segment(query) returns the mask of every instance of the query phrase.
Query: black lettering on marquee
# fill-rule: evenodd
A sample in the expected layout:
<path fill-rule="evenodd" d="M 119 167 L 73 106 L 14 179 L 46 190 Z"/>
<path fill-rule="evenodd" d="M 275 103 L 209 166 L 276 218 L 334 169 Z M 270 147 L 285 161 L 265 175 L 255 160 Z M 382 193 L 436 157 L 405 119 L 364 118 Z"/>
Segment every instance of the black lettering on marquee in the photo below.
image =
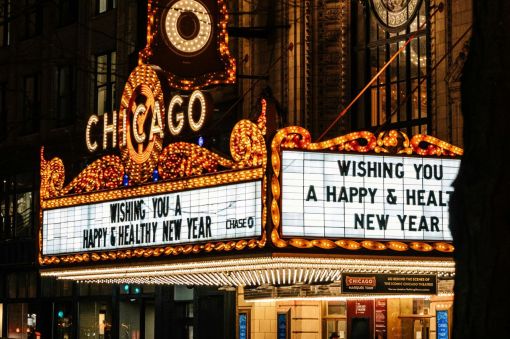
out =
<path fill-rule="evenodd" d="M 336 186 L 327 186 L 326 189 L 326 201 L 329 202 L 331 201 L 336 202 Z"/>
<path fill-rule="evenodd" d="M 375 200 L 375 196 L 377 192 L 377 188 L 353 187 L 346 188 L 345 186 L 340 187 L 340 192 L 337 201 L 340 202 L 350 202 L 348 203 L 356 202 L 361 203 L 368 202 L 366 198 L 369 197 L 371 202 L 369 203 L 374 204 Z M 336 192 L 336 189 L 333 191 Z"/>
<path fill-rule="evenodd" d="M 428 191 L 426 190 L 422 190 L 406 189 L 405 200 L 407 205 L 430 206 L 448 206 L 448 203 L 450 196 L 453 193 L 450 191 L 441 191 L 443 190 L 436 191 L 432 190 Z"/>
<path fill-rule="evenodd" d="M 83 231 L 83 248 L 93 248 L 106 247 L 107 235 L 107 229 L 108 228 L 104 227 L 102 228 L 92 229 L 88 229 Z"/>
<path fill-rule="evenodd" d="M 130 221 L 144 220 L 146 215 L 145 210 L 143 206 L 145 201 L 141 200 L 137 200 L 135 201 L 130 201 L 126 202 L 114 203 L 110 204 L 110 217 L 111 223 L 114 223 Z"/>
<path fill-rule="evenodd" d="M 178 219 L 176 220 L 171 220 L 163 221 L 163 241 L 181 240 L 180 239 L 181 227 L 182 223 L 182 219 Z"/>
<path fill-rule="evenodd" d="M 429 220 L 426 216 L 421 216 L 418 221 L 418 216 L 414 215 L 397 215 L 398 218 L 401 225 L 401 230 L 403 231 L 420 232 L 424 231 L 429 232 L 440 232 L 439 227 L 439 218 L 435 216 L 431 216 Z"/>
<path fill-rule="evenodd" d="M 180 215 L 182 216 L 180 201 L 180 196 L 178 195 L 177 194 L 176 199 L 175 216 Z"/>
<path fill-rule="evenodd" d="M 203 217 L 187 218 L 188 230 L 188 239 L 198 239 L 210 237 L 212 236 L 211 227 L 212 221 L 210 216 Z"/>
<path fill-rule="evenodd" d="M 315 201 L 317 201 L 317 199 L 314 187 L 313 185 L 310 185 L 309 188 L 306 199 L 306 201 L 308 201 L 312 199 Z"/>
<path fill-rule="evenodd" d="M 436 180 L 441 180 L 443 177 L 443 167 L 440 163 L 440 165 L 420 164 L 414 164 L 414 168 L 416 173 L 416 179 L 423 179 L 430 180 L 434 178 Z"/>
<path fill-rule="evenodd" d="M 352 162 L 348 161 L 343 161 L 337 160 L 338 164 L 341 177 L 342 176 L 348 176 L 349 174 L 348 175 L 350 164 Z"/>
<path fill-rule="evenodd" d="M 170 197 L 166 196 L 166 197 L 153 198 L 153 218 L 160 217 L 158 218 L 167 217 L 169 213 Z"/>
<path fill-rule="evenodd" d="M 379 230 L 386 230 L 388 223 L 389 219 L 389 215 L 371 214 L 361 214 L 355 213 L 355 223 L 354 228 L 356 229 L 360 228 L 365 230 L 365 224 L 367 230 L 375 230 L 375 226 L 373 226 L 374 222 L 377 222 L 377 226 L 379 227 Z"/>
<path fill-rule="evenodd" d="M 358 176 L 359 177 L 388 178 L 404 178 L 404 163 L 391 163 L 372 161 L 358 161 L 360 162 L 353 161 L 337 160 L 340 176 L 346 176 L 350 175 L 354 177 Z"/>

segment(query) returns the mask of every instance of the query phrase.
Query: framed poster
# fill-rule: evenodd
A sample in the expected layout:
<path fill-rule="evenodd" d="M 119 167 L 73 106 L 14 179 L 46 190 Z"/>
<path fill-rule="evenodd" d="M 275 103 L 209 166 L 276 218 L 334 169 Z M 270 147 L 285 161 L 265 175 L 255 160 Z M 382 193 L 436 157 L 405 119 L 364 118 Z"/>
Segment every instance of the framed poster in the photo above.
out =
<path fill-rule="evenodd" d="M 448 310 L 437 310 L 436 313 L 436 321 L 437 339 L 448 339 L 449 337 L 449 314 Z"/>
<path fill-rule="evenodd" d="M 289 323 L 290 316 L 289 311 L 287 312 L 279 312 L 277 315 L 277 339 L 289 339 L 290 337 L 290 321 Z"/>
<path fill-rule="evenodd" d="M 238 322 L 237 326 L 238 336 L 239 339 L 249 339 L 250 337 L 250 311 L 248 310 L 243 310 L 238 313 Z"/>

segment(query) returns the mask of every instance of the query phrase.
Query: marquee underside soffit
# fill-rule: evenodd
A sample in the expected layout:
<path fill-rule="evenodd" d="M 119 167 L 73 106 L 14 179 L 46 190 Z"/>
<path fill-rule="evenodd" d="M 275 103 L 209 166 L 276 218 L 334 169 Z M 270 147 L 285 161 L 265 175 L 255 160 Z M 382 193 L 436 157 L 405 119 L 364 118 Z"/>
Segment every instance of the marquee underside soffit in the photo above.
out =
<path fill-rule="evenodd" d="M 437 274 L 438 278 L 448 279 L 453 277 L 455 273 L 455 265 L 452 259 L 431 260 L 424 260 L 376 258 L 366 259 L 361 258 L 272 256 L 268 256 L 246 257 L 231 259 L 217 259 L 172 263 L 157 263 L 108 267 L 43 269 L 40 274 L 44 277 L 53 277 L 64 280 L 70 280 L 87 283 L 113 283 L 148 284 L 214 286 L 249 286 L 272 285 L 312 284 L 323 284 L 339 282 L 343 273 L 378 273 L 401 274 Z"/>

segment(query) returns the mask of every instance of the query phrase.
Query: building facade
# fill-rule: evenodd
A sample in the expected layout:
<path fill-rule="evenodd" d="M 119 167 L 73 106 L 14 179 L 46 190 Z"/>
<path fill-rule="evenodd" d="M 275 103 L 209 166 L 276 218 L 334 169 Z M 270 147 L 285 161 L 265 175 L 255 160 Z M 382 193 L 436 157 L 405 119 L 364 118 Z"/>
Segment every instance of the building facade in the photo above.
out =
<path fill-rule="evenodd" d="M 120 108 L 124 87 L 131 72 L 139 64 L 139 54 L 147 44 L 147 1 L 86 0 L 19 1 L 1 0 L 0 5 L 0 182 L 0 337 L 27 338 L 40 334 L 42 338 L 234 338 L 275 338 L 280 324 L 284 322 L 287 338 L 328 338 L 331 332 L 338 332 L 341 338 L 353 335 L 353 326 L 374 328 L 369 337 L 396 338 L 439 338 L 436 311 L 450 310 L 453 298 L 448 292 L 441 296 L 385 298 L 385 314 L 376 312 L 382 299 L 366 297 L 330 300 L 325 296 L 320 300 L 298 298 L 301 287 L 282 299 L 286 291 L 270 286 L 272 298 L 264 297 L 264 282 L 256 288 L 202 286 L 191 280 L 187 284 L 86 283 L 42 277 L 38 257 L 40 218 L 40 158 L 43 145 L 46 158 L 61 157 L 66 165 L 66 180 L 72 179 L 98 158 L 119 151 L 102 148 L 101 133 L 91 135 L 99 141 L 97 152 L 88 152 L 84 132 L 92 114 L 104 119 Z M 451 144 L 462 146 L 462 123 L 460 107 L 460 76 L 467 53 L 471 21 L 471 1 L 436 0 L 386 1 L 258 1 L 225 1 L 228 8 L 228 45 L 236 63 L 235 83 L 204 87 L 214 100 L 214 114 L 200 133 L 205 147 L 221 154 L 228 153 L 230 132 L 241 118 L 257 121 L 263 98 L 268 105 L 267 144 L 280 127 L 301 126 L 310 131 L 312 140 L 325 140 L 354 131 L 366 130 L 376 134 L 393 129 L 405 132 L 409 137 L 421 133 L 433 135 Z M 320 250 L 306 255 L 364 258 L 362 254 L 331 253 Z M 362 95 L 336 124 L 323 135 L 333 120 L 363 91 Z M 188 133 L 171 140 L 197 143 L 198 134 Z M 276 244 L 269 242 L 255 254 L 273 253 Z M 384 331 L 377 331 L 377 317 L 388 317 Z M 400 9 L 413 7 L 401 19 L 391 17 Z M 355 312 L 367 313 L 362 322 L 351 322 Z M 407 251 L 400 259 L 414 256 Z M 446 254 L 440 260 L 452 260 Z"/>

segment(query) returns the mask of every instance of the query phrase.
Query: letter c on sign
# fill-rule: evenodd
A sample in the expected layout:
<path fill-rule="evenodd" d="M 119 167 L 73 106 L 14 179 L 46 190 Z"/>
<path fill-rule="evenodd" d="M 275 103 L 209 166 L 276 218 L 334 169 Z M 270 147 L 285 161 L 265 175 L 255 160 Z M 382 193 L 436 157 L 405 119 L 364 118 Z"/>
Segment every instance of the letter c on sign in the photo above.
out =
<path fill-rule="evenodd" d="M 97 115 L 91 115 L 87 123 L 86 130 L 85 139 L 86 137 L 86 145 L 89 151 L 93 152 L 97 149 L 98 145 L 96 141 L 92 142 L 91 144 L 90 138 L 90 134 L 92 126 L 97 124 L 99 121 L 99 119 Z"/>
<path fill-rule="evenodd" d="M 146 108 L 143 104 L 139 104 L 141 105 L 138 105 L 134 113 L 133 120 L 133 126 L 132 124 L 133 130 L 133 135 L 136 142 L 140 144 L 144 142 L 146 137 L 146 133 L 142 130 L 140 135 L 138 124 L 139 125 L 138 121 L 139 119 L 140 114 L 144 114 L 146 112 Z"/>

